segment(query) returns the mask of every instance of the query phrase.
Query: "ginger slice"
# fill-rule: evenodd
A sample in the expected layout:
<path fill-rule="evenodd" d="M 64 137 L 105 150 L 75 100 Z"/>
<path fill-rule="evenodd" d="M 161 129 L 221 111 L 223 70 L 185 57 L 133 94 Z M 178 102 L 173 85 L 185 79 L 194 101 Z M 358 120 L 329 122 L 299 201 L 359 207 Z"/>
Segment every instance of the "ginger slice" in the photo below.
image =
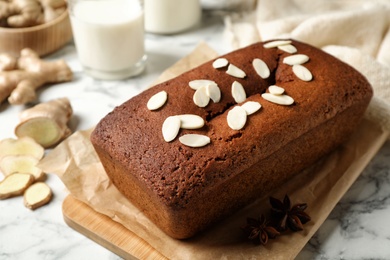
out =
<path fill-rule="evenodd" d="M 24 193 L 24 205 L 28 208 L 32 209 L 33 210 L 46 204 L 51 200 L 52 196 L 52 192 L 50 188 L 46 183 L 42 182 L 37 182 L 35 183 L 29 187 L 27 189 Z"/>
<path fill-rule="evenodd" d="M 26 137 L 22 137 L 17 139 L 9 138 L 4 139 L 0 141 L 0 159 L 5 156 L 10 155 L 31 155 L 36 158 L 39 159 L 43 158 L 44 152 L 44 148 L 40 145 L 33 139 L 27 136 Z"/>
<path fill-rule="evenodd" d="M 46 179 L 46 175 L 40 168 L 36 167 L 39 161 L 40 160 L 30 155 L 7 155 L 9 156 L 4 156 L 0 161 L 0 171 L 6 176 L 7 176 L 13 173 L 28 173 L 34 176 L 35 180 L 36 181 L 40 181 Z"/>
<path fill-rule="evenodd" d="M 0 199 L 4 199 L 16 196 L 22 195 L 27 188 L 34 182 L 34 178 L 31 174 L 25 173 L 13 173 L 4 178 L 5 179 L 1 182 L 0 183 Z"/>
<path fill-rule="evenodd" d="M 43 103 L 41 103 L 31 108 L 24 110 L 20 115 L 21 122 L 15 127 L 15 134 L 19 137 L 28 136 L 32 138 L 41 145 L 46 148 L 53 146 L 71 134 L 71 130 L 68 128 L 67 124 L 73 113 L 73 111 L 68 98 L 59 98 Z"/>

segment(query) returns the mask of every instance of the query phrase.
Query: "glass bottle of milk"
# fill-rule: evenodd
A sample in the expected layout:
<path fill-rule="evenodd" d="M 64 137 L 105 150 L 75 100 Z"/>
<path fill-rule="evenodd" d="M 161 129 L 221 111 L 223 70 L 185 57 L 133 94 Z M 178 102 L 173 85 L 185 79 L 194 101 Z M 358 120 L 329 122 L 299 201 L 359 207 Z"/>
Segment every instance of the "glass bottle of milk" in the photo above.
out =
<path fill-rule="evenodd" d="M 71 23 L 75 43 L 79 59 L 86 73 L 97 79 L 110 80 L 119 80 L 140 74 L 144 70 L 146 59 L 144 44 L 144 15 L 143 8 L 139 0 L 68 0 Z"/>
<path fill-rule="evenodd" d="M 144 0 L 145 20 L 145 27 L 146 31 L 151 33 L 166 34 L 171 34 L 178 33 L 184 31 L 193 27 L 200 22 L 201 16 L 201 5 L 200 0 Z"/>

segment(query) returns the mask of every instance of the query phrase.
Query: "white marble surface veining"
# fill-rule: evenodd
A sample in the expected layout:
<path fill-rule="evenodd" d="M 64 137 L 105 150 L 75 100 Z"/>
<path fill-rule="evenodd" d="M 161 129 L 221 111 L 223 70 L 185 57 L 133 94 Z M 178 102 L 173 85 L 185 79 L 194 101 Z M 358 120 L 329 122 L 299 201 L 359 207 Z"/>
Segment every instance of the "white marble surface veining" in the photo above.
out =
<path fill-rule="evenodd" d="M 146 34 L 146 49 L 148 58 L 146 71 L 138 77 L 121 81 L 98 81 L 84 75 L 72 42 L 60 50 L 46 58 L 49 59 L 65 59 L 75 73 L 74 81 L 44 88 L 39 91 L 39 101 L 46 101 L 54 98 L 66 96 L 70 99 L 75 113 L 70 125 L 75 130 L 87 129 L 95 125 L 102 117 L 116 106 L 138 93 L 152 83 L 161 72 L 192 51 L 199 42 L 204 41 L 221 54 L 228 52 L 229 48 L 223 38 L 223 18 L 209 13 L 204 13 L 201 25 L 193 30 L 170 36 Z M 390 143 L 388 140 L 348 192 L 344 196 L 318 231 L 298 256 L 298 259 L 390 259 Z M 119 257 L 103 247 L 67 226 L 63 219 L 61 205 L 68 192 L 57 176 L 49 174 L 47 182 L 54 192 L 54 198 L 49 204 L 34 211 L 24 208 L 22 196 L 0 201 L 0 260 L 13 259 L 120 259 Z M 14 137 L 13 131 L 18 121 L 18 113 L 24 107 L 1 104 L 0 109 L 0 138 Z"/>

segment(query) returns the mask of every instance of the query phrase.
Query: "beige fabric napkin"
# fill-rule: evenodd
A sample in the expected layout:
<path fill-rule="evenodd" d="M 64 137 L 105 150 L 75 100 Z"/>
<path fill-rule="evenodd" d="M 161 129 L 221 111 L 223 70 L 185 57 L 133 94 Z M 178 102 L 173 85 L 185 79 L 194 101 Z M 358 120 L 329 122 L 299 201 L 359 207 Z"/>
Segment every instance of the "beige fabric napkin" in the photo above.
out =
<path fill-rule="evenodd" d="M 390 1 L 386 0 L 277 0 L 258 0 L 256 10 L 248 13 L 235 13 L 225 18 L 225 34 L 233 50 L 258 41 L 263 41 L 278 38 L 293 38 L 297 40 L 306 42 L 322 49 L 354 67 L 367 77 L 374 89 L 374 97 L 367 112 L 367 117 L 381 124 L 386 130 L 390 131 Z"/>

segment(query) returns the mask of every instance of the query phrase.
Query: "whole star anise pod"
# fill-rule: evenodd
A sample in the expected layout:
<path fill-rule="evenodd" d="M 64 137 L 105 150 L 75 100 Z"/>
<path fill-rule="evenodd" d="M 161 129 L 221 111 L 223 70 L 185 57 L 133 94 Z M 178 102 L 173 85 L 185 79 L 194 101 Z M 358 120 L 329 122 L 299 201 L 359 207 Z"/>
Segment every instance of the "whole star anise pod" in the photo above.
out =
<path fill-rule="evenodd" d="M 269 200 L 272 208 L 271 210 L 274 218 L 277 222 L 280 231 L 284 231 L 288 228 L 293 231 L 298 231 L 303 230 L 303 224 L 304 224 L 311 220 L 310 216 L 303 211 L 307 208 L 307 203 L 296 204 L 291 207 L 291 202 L 289 197 L 286 194 L 282 202 L 281 201 L 271 196 Z"/>
<path fill-rule="evenodd" d="M 248 237 L 248 239 L 252 240 L 256 243 L 259 243 L 263 245 L 267 244 L 269 238 L 271 238 L 272 239 L 281 234 L 274 227 L 270 226 L 264 215 L 263 214 L 257 219 L 251 218 L 247 218 L 247 223 L 246 225 L 242 227 L 242 229 L 246 234 Z"/>

